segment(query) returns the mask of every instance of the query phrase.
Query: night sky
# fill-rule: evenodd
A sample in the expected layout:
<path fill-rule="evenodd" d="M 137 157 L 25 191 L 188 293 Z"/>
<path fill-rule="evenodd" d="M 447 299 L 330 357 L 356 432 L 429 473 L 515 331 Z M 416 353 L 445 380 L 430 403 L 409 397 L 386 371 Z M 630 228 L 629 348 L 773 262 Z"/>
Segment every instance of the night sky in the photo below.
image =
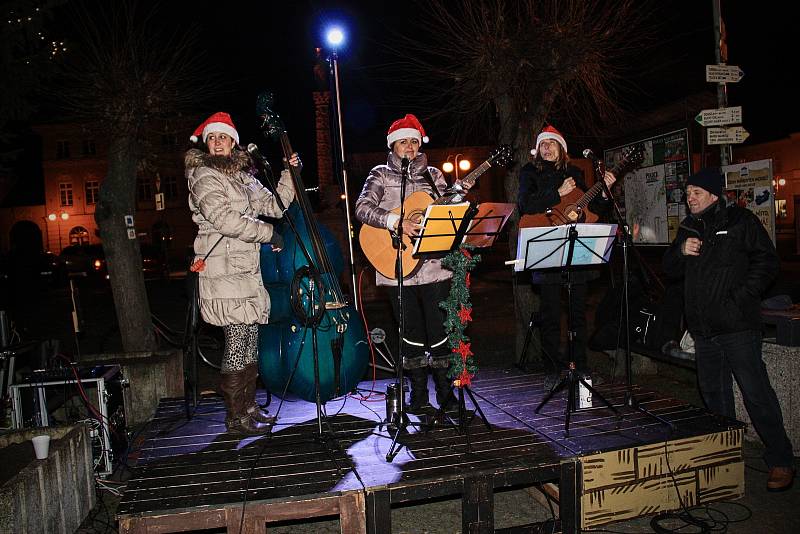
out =
<path fill-rule="evenodd" d="M 313 122 L 311 102 L 313 47 L 323 45 L 322 29 L 327 21 L 346 21 L 349 32 L 348 45 L 339 54 L 345 118 L 345 143 L 350 151 L 383 150 L 383 137 L 390 122 L 415 108 L 414 103 L 392 94 L 391 84 L 380 81 L 374 66 L 393 60 L 384 47 L 395 32 L 413 32 L 414 3 L 388 4 L 380 2 L 316 2 L 308 0 L 281 4 L 274 2 L 237 3 L 224 19 L 237 21 L 220 26 L 217 10 L 195 11 L 196 20 L 203 26 L 204 43 L 219 45 L 221 41 L 231 45 L 233 58 L 219 64 L 231 77 L 240 81 L 237 92 L 220 98 L 218 108 L 231 110 L 247 136 L 256 93 L 269 87 L 277 93 L 277 104 L 298 149 L 311 150 Z M 797 108 L 785 68 L 793 68 L 795 45 L 789 28 L 790 16 L 774 9 L 755 8 L 754 3 L 723 0 L 722 8 L 728 31 L 729 64 L 741 66 L 746 75 L 739 84 L 729 84 L 729 105 L 743 105 L 744 127 L 752 134 L 749 142 L 773 140 L 800 129 Z M 715 63 L 711 0 L 657 2 L 658 18 L 663 21 L 658 45 L 649 55 L 651 64 L 631 66 L 629 82 L 642 93 L 634 106 L 643 111 L 712 86 L 704 80 L 706 64 Z M 433 147 L 446 142 L 445 133 L 429 131 Z"/>
<path fill-rule="evenodd" d="M 298 1 L 284 2 L 250 1 L 209 5 L 201 2 L 161 2 L 158 8 L 165 23 L 178 30 L 190 24 L 199 25 L 201 38 L 196 52 L 229 82 L 228 90 L 195 110 L 200 113 L 224 110 L 232 113 L 244 143 L 262 140 L 256 128 L 255 102 L 258 92 L 271 89 L 276 95 L 276 109 L 283 117 L 295 149 L 309 155 L 314 152 L 314 121 L 312 100 L 314 47 L 323 45 L 323 29 L 328 22 L 343 21 L 349 33 L 347 45 L 339 52 L 346 147 L 351 152 L 384 150 L 385 132 L 391 121 L 409 112 L 419 112 L 415 103 L 394 93 L 392 85 L 378 74 L 375 66 L 396 60 L 386 48 L 397 33 L 414 33 L 419 2 Z M 744 127 L 752 134 L 748 143 L 773 140 L 800 130 L 795 95 L 790 86 L 788 69 L 794 69 L 797 48 L 789 25 L 793 18 L 773 7 L 766 9 L 750 2 L 723 1 L 723 13 L 728 29 L 729 63 L 743 68 L 746 77 L 738 84 L 729 84 L 729 105 L 743 105 Z M 665 103 L 710 87 L 704 80 L 704 65 L 715 62 L 711 0 L 653 2 L 661 23 L 657 46 L 646 54 L 648 61 L 630 67 L 627 79 L 635 93 L 629 104 L 640 111 L 649 111 Z M 443 146 L 448 140 L 448 132 L 428 128 L 432 146 Z"/>

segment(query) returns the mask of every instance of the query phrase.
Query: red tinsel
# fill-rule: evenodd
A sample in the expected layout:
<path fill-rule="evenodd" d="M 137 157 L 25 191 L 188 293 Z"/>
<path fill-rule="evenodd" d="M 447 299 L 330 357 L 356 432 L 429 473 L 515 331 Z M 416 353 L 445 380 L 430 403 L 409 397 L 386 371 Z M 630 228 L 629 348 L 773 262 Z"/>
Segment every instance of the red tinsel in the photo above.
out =
<path fill-rule="evenodd" d="M 470 274 L 472 273 L 467 272 L 465 276 L 465 285 L 467 289 L 469 289 L 471 285 L 471 281 Z"/>

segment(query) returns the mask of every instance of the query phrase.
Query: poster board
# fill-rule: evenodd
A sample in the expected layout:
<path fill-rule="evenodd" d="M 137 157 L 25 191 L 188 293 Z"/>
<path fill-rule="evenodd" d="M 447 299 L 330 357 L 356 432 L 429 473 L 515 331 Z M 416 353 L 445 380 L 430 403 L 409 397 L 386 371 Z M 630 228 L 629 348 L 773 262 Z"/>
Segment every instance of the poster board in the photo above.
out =
<path fill-rule="evenodd" d="M 668 245 L 675 237 L 681 220 L 687 215 L 685 199 L 685 184 L 690 172 L 690 158 L 688 129 L 684 128 L 609 149 L 604 152 L 604 160 L 607 168 L 612 168 L 621 157 L 624 149 L 636 145 L 643 146 L 644 157 L 640 165 L 622 177 L 617 176 L 619 184 L 617 200 L 628 224 L 636 244 Z"/>
<path fill-rule="evenodd" d="M 773 187 L 773 167 L 771 158 L 754 161 L 729 165 L 722 168 L 726 181 L 725 195 L 733 202 L 752 211 L 764 225 L 774 244 L 776 239 L 776 218 L 775 199 Z"/>

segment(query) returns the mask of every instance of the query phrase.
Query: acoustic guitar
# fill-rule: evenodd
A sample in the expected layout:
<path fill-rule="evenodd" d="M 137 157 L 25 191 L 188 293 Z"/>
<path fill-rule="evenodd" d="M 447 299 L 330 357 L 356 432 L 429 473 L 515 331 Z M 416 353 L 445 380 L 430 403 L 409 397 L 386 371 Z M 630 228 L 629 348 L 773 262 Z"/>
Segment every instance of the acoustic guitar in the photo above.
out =
<path fill-rule="evenodd" d="M 577 188 L 561 198 L 560 203 L 548 209 L 545 213 L 529 214 L 524 215 L 520 218 L 519 227 L 537 227 L 556 226 L 574 223 L 595 223 L 599 217 L 588 209 L 589 204 L 603 189 L 602 181 L 598 180 L 594 185 L 585 192 Z M 641 145 L 636 145 L 623 150 L 621 158 L 610 171 L 619 179 L 631 168 L 641 163 L 643 156 L 643 149 Z"/>
<path fill-rule="evenodd" d="M 359 238 L 361 248 L 368 260 L 379 273 L 390 279 L 396 279 L 395 267 L 397 256 L 397 246 L 401 248 L 403 271 L 403 278 L 414 272 L 421 259 L 412 255 L 414 244 L 412 237 L 404 234 L 401 243 L 394 233 L 385 228 L 379 228 L 364 224 L 360 229 Z M 403 203 L 404 217 L 417 223 L 421 222 L 428 207 L 432 204 L 442 205 L 453 204 L 463 201 L 464 196 L 480 176 L 493 166 L 506 165 L 512 159 L 512 148 L 507 145 L 501 145 L 490 153 L 489 158 L 466 176 L 455 183 L 436 201 L 426 192 L 418 191 L 408 196 Z M 391 212 L 400 215 L 402 208 L 398 207 Z"/>

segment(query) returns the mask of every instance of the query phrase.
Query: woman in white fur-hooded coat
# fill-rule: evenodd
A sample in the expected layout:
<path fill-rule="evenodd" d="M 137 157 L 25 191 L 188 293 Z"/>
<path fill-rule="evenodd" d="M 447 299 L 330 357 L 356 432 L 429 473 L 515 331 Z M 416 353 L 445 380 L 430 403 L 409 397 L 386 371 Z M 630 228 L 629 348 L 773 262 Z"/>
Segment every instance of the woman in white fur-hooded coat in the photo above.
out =
<path fill-rule="evenodd" d="M 225 335 L 221 388 L 228 412 L 226 423 L 229 430 L 244 433 L 259 433 L 267 430 L 267 424 L 275 422 L 255 404 L 255 391 L 258 369 L 258 325 L 268 322 L 270 303 L 260 273 L 260 248 L 262 243 L 271 243 L 276 250 L 282 246 L 282 240 L 270 223 L 257 219 L 259 215 L 275 218 L 283 216 L 277 198 L 247 171 L 253 166 L 249 155 L 238 148 L 238 135 L 228 113 L 216 113 L 199 126 L 191 140 L 198 142 L 200 135 L 208 150 L 190 149 L 185 156 L 185 170 L 189 191 L 189 207 L 199 231 L 194 243 L 195 260 L 203 260 L 203 266 L 198 269 L 200 310 L 204 321 L 222 327 Z M 277 193 L 287 208 L 295 196 L 289 171 L 285 169 L 277 186 Z M 290 163 L 299 167 L 299 158 L 293 154 Z"/>

